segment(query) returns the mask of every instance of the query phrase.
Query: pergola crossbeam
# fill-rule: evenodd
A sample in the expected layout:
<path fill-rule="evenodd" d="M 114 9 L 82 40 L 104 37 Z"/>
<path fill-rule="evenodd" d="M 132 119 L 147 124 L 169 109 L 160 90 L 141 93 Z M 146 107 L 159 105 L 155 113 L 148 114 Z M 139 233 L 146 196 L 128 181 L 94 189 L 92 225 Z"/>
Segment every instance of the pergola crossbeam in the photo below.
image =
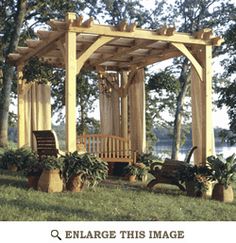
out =
<path fill-rule="evenodd" d="M 111 26 L 101 25 L 94 24 L 93 26 L 89 28 L 77 27 L 70 27 L 70 31 L 76 32 L 77 33 L 81 33 L 96 34 L 102 36 L 108 36 L 118 38 L 141 39 L 145 40 L 160 41 L 170 42 L 181 43 L 189 44 L 202 45 L 211 44 L 211 40 L 207 40 L 197 39 L 188 34 L 186 34 L 176 33 L 170 36 L 164 35 L 159 35 L 154 31 L 147 30 L 141 29 L 137 29 L 133 32 L 129 33 L 131 32 L 118 31 L 116 27 Z"/>

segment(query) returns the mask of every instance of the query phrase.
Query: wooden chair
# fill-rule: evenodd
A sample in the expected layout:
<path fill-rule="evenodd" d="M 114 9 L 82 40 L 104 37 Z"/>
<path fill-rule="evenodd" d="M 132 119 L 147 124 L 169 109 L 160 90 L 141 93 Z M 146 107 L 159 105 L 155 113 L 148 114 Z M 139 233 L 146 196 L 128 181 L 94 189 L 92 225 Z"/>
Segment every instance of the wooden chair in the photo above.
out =
<path fill-rule="evenodd" d="M 44 155 L 46 155 L 58 157 L 58 155 L 64 155 L 64 152 L 63 152 L 59 150 L 58 141 L 55 131 L 51 130 L 40 130 L 36 131 L 33 131 L 33 133 L 36 139 L 37 147 L 37 152 L 40 158 Z"/>
<path fill-rule="evenodd" d="M 149 173 L 151 173 L 155 178 L 148 183 L 147 187 L 150 188 L 154 187 L 157 184 L 161 183 L 165 184 L 169 184 L 178 186 L 180 190 L 184 191 L 187 189 L 181 184 L 180 183 L 178 177 L 179 173 L 183 170 L 189 165 L 191 157 L 194 151 L 197 147 L 195 146 L 193 147 L 192 147 L 185 160 L 183 161 L 169 159 L 165 159 L 164 163 L 155 162 L 150 166 L 150 170 Z"/>

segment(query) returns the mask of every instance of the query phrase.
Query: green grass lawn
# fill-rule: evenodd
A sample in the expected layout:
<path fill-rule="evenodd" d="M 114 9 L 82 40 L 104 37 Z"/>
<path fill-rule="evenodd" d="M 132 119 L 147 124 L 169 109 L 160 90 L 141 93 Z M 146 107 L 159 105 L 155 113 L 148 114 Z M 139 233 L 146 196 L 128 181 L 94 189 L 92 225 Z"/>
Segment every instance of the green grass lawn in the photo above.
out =
<path fill-rule="evenodd" d="M 0 170 L 0 220 L 9 220 L 16 221 L 20 220 L 27 221 L 83 221 L 132 220 L 139 220 L 184 221 L 201 220 L 205 221 L 220 220 L 236 220 L 236 198 L 232 204 L 226 204 L 211 200 L 198 199 L 187 197 L 177 188 L 170 186 L 159 186 L 152 190 L 148 190 L 140 182 L 133 185 L 123 180 L 110 180 L 103 183 L 93 189 L 87 189 L 79 193 L 64 192 L 51 194 L 27 189 L 27 183 L 26 178 L 19 173 L 15 173 L 4 170 Z"/>

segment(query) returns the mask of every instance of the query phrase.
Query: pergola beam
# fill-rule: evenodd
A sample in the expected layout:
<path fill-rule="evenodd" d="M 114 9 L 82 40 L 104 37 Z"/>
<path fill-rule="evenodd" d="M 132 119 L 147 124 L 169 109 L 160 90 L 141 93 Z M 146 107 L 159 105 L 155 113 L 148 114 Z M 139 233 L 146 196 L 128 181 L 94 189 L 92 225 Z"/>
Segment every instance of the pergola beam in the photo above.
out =
<path fill-rule="evenodd" d="M 85 50 L 85 52 L 81 54 L 77 60 L 77 73 L 78 75 L 80 71 L 84 64 L 91 55 L 99 48 L 105 44 L 113 40 L 113 37 L 101 37 L 97 39 L 89 48 Z"/>
<path fill-rule="evenodd" d="M 136 30 L 132 32 L 118 31 L 117 27 L 105 25 L 99 25 L 95 24 L 89 28 L 71 26 L 69 29 L 70 31 L 78 33 L 82 33 L 95 34 L 101 36 L 108 36 L 116 38 L 122 38 L 139 39 L 157 41 L 171 42 L 178 43 L 192 44 L 201 45 L 210 45 L 212 44 L 211 40 L 207 40 L 197 39 L 188 34 L 178 33 L 169 36 L 165 35 L 159 35 L 154 31 L 147 30 L 141 29 L 136 29 Z"/>
<path fill-rule="evenodd" d="M 172 43 L 173 47 L 174 46 L 181 52 L 185 55 L 192 64 L 196 71 L 201 81 L 203 78 L 203 69 L 199 62 L 196 59 L 186 47 L 184 44 L 176 43 Z"/>
<path fill-rule="evenodd" d="M 43 41 L 43 43 L 39 44 L 37 44 L 35 48 L 31 51 L 17 60 L 17 66 L 20 65 L 25 62 L 29 60 L 31 57 L 36 56 L 39 54 L 42 55 L 42 53 L 48 46 L 52 44 L 59 39 L 64 35 L 64 32 L 57 32 L 57 33 L 47 40 Z M 31 42 L 30 46 L 32 44 Z M 40 42 L 42 42 L 41 40 Z M 35 43 L 36 45 L 36 42 Z"/>

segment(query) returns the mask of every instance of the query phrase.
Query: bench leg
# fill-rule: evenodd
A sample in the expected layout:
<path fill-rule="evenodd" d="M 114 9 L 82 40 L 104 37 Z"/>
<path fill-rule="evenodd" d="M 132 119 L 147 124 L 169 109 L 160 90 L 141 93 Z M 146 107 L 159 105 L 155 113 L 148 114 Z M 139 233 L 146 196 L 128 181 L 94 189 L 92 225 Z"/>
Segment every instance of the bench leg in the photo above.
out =
<path fill-rule="evenodd" d="M 158 184 L 159 181 L 156 179 L 154 179 L 150 181 L 147 185 L 147 187 L 151 189 L 152 188 L 157 184 Z"/>
<path fill-rule="evenodd" d="M 179 189 L 184 192 L 186 191 L 185 187 L 178 182 L 176 181 L 170 181 L 154 179 L 150 181 L 147 185 L 147 187 L 151 189 L 152 188 L 157 184 L 159 183 L 168 184 L 174 185 L 178 186 Z"/>
<path fill-rule="evenodd" d="M 174 184 L 177 186 L 178 186 L 181 191 L 185 192 L 186 190 L 186 188 L 178 182 Z"/>

